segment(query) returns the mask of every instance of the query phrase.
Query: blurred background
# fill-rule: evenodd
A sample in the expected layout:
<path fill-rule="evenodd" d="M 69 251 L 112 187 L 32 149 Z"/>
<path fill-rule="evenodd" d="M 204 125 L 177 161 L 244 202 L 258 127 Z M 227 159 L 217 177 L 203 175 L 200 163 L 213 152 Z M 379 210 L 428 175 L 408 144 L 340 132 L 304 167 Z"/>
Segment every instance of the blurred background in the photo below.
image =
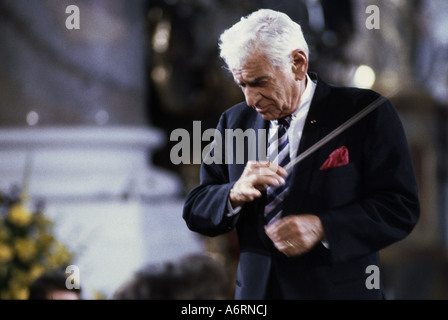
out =
<path fill-rule="evenodd" d="M 108 298 L 131 273 L 145 264 L 173 259 L 192 253 L 202 252 L 217 257 L 233 274 L 238 258 L 238 247 L 234 232 L 211 239 L 188 231 L 182 217 L 183 198 L 199 181 L 199 163 L 173 165 L 169 152 L 178 141 L 170 141 L 171 131 L 180 128 L 193 132 L 193 121 L 201 121 L 201 131 L 215 127 L 221 112 L 244 99 L 220 59 L 217 45 L 220 34 L 243 16 L 260 8 L 270 8 L 284 12 L 301 25 L 310 47 L 310 71 L 318 72 L 323 79 L 335 84 L 370 88 L 391 97 L 405 128 L 417 175 L 421 202 L 421 219 L 410 236 L 381 252 L 383 265 L 381 276 L 389 299 L 448 299 L 448 1 L 442 0 L 293 0 L 1 0 L 0 5 L 0 199 L 0 299 L 25 298 L 28 283 L 49 267 L 79 266 L 83 295 L 88 299 Z M 41 231 L 37 217 L 44 216 L 52 227 Z M 72 11 L 66 11 L 71 4 L 79 8 L 79 29 Z"/>

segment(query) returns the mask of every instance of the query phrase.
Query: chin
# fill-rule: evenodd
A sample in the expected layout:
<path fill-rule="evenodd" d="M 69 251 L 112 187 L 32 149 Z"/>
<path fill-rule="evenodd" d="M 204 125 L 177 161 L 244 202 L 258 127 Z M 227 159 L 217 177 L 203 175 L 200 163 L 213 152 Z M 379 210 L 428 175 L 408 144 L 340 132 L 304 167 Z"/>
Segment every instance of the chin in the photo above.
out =
<path fill-rule="evenodd" d="M 262 118 L 267 121 L 275 120 L 277 118 L 271 114 L 263 114 L 259 113 Z"/>
<path fill-rule="evenodd" d="M 264 111 L 266 112 L 261 112 L 257 111 L 260 116 L 265 120 L 271 121 L 269 120 L 275 120 L 277 115 L 272 113 L 267 110 Z"/>

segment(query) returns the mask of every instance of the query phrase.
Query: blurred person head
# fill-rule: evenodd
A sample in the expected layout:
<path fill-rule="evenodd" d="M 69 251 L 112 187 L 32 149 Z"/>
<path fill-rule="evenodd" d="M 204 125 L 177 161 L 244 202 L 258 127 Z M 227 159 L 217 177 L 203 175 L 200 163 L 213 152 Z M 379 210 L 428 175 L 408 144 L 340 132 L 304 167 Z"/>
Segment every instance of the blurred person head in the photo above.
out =
<path fill-rule="evenodd" d="M 231 283 L 229 275 L 224 266 L 214 259 L 206 255 L 194 254 L 185 257 L 175 261 L 169 261 L 164 263 L 154 264 L 150 264 L 139 270 L 115 292 L 112 298 L 114 300 L 213 300 L 228 299 L 232 296 L 231 289 Z"/>
<path fill-rule="evenodd" d="M 281 118 L 293 113 L 299 105 L 300 99 L 306 87 L 309 49 L 304 37 L 300 26 L 283 13 L 268 9 L 261 9 L 242 19 L 221 34 L 219 46 L 221 56 L 233 75 L 235 81 L 241 89 L 249 106 L 253 108 L 266 120 L 272 120 Z"/>
<path fill-rule="evenodd" d="M 66 284 L 67 276 L 64 272 L 59 270 L 54 271 L 46 272 L 31 283 L 29 290 L 29 300 L 81 300 L 81 289 L 71 289 L 67 288 Z"/>

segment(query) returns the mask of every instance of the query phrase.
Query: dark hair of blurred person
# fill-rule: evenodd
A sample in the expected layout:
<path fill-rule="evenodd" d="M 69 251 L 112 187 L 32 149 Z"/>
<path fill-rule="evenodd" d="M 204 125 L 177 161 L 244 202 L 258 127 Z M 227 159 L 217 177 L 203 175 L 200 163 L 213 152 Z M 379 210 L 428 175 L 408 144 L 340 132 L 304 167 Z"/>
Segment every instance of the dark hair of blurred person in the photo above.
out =
<path fill-rule="evenodd" d="M 184 257 L 178 260 L 151 264 L 145 266 L 139 270 L 113 294 L 112 300 L 220 300 L 232 298 L 232 284 L 229 274 L 222 264 L 210 256 L 198 254 L 192 254 Z"/>
<path fill-rule="evenodd" d="M 67 288 L 66 284 L 67 276 L 64 272 L 59 270 L 50 271 L 43 274 L 32 282 L 29 289 L 29 295 L 28 300 L 81 300 L 81 289 L 71 289 Z"/>

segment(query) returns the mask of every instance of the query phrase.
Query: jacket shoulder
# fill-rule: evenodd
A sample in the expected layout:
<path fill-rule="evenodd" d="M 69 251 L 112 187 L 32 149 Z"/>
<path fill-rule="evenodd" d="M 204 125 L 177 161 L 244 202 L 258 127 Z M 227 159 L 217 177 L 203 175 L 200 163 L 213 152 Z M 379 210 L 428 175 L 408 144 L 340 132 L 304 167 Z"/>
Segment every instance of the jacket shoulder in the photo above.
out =
<path fill-rule="evenodd" d="M 342 101 L 351 105 L 358 106 L 370 103 L 379 98 L 383 96 L 374 90 L 354 87 L 344 86 L 340 86 L 332 84 L 329 84 L 330 89 L 330 93 L 333 99 L 335 99 L 338 101 Z"/>
<path fill-rule="evenodd" d="M 239 116 L 244 115 L 252 115 L 250 114 L 255 113 L 257 112 L 250 107 L 249 107 L 246 102 L 241 102 L 232 106 L 223 112 L 227 117 Z"/>
<path fill-rule="evenodd" d="M 373 90 L 361 88 L 345 86 L 340 86 L 332 84 L 328 84 L 328 96 L 323 110 L 325 119 L 332 123 L 345 121 L 350 117 L 355 115 L 363 109 L 369 107 L 372 103 L 379 102 L 384 105 L 387 105 L 389 109 L 391 105 L 387 98 Z M 378 109 L 384 110 L 383 107 Z"/>
<path fill-rule="evenodd" d="M 220 121 L 225 121 L 227 127 L 234 128 L 243 128 L 252 123 L 259 117 L 258 113 L 252 108 L 248 106 L 244 101 L 240 103 L 236 104 L 226 110 L 222 113 Z"/>

